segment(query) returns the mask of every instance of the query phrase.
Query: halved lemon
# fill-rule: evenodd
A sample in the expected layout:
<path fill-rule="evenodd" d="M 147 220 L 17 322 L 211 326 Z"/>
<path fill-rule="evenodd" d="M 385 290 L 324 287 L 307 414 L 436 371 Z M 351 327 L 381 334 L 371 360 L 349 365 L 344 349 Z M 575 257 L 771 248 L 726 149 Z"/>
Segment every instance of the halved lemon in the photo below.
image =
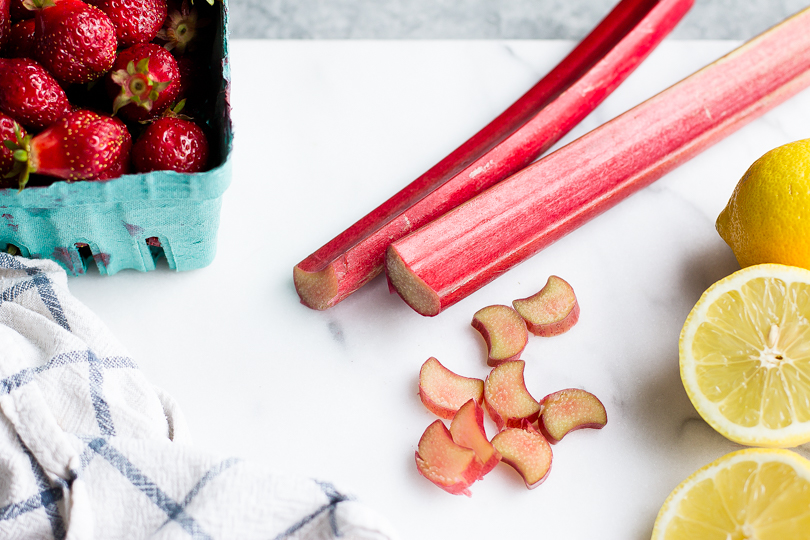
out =
<path fill-rule="evenodd" d="M 680 336 L 680 372 L 687 394 L 700 415 L 716 430 L 731 440 L 745 445 L 775 447 L 791 447 L 810 441 L 810 270 L 771 263 L 746 267 L 715 283 L 701 297 L 687 318 Z"/>
<path fill-rule="evenodd" d="M 730 453 L 694 473 L 681 483 L 668 497 L 660 510 L 653 529 L 652 540 L 807 540 L 810 536 L 810 461 L 789 450 L 751 448 Z"/>

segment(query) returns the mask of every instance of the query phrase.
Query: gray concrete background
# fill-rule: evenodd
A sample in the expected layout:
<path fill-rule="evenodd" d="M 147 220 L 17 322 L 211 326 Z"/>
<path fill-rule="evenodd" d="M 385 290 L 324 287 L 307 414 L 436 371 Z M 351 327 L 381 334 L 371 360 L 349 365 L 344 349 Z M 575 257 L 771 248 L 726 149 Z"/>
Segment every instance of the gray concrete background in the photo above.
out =
<path fill-rule="evenodd" d="M 297 39 L 581 39 L 619 0 L 230 0 L 231 37 L 238 38 Z M 677 39 L 748 39 L 809 5 L 808 0 L 695 0 L 695 5 L 671 35 Z"/>

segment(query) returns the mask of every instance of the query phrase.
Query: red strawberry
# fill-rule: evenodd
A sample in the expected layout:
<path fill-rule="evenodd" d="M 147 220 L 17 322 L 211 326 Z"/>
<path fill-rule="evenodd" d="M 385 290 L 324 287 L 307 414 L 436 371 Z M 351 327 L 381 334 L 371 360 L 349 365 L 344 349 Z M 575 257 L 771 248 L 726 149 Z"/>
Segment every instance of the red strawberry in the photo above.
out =
<path fill-rule="evenodd" d="M 33 57 L 35 33 L 35 20 L 32 18 L 19 21 L 12 25 L 6 50 L 6 56 L 12 58 Z"/>
<path fill-rule="evenodd" d="M 202 57 L 196 54 L 177 57 L 177 62 L 179 74 L 178 84 L 179 88 L 175 101 L 186 100 L 185 110 L 197 110 L 204 100 L 206 96 L 205 91 L 209 84 L 207 65 Z"/>
<path fill-rule="evenodd" d="M 23 0 L 10 0 L 10 12 L 12 21 L 18 21 L 31 18 L 34 18 L 35 14 L 34 11 L 30 10 L 23 5 Z"/>
<path fill-rule="evenodd" d="M 210 23 L 209 19 L 198 19 L 198 10 L 194 7 L 190 7 L 187 0 L 182 0 L 182 3 L 175 1 L 169 3 L 168 13 L 163 27 L 157 34 L 158 39 L 165 43 L 164 47 L 168 50 L 180 55 L 195 49 L 200 40 L 200 29 L 207 27 Z"/>
<path fill-rule="evenodd" d="M 53 77 L 37 62 L 28 58 L 0 58 L 0 110 L 27 127 L 37 129 L 46 127 L 65 115 L 71 108 L 64 91 Z"/>
<path fill-rule="evenodd" d="M 207 163 L 209 152 L 209 145 L 206 137 L 201 127 L 191 121 L 173 116 L 166 116 L 156 120 L 145 129 L 133 146 L 132 153 L 133 168 L 138 172 L 148 172 L 158 170 L 171 170 L 187 173 L 203 171 Z"/>
<path fill-rule="evenodd" d="M 2 51 L 8 41 L 11 25 L 10 2 L 9 0 L 0 0 L 0 51 Z"/>
<path fill-rule="evenodd" d="M 110 97 L 114 99 L 112 112 L 127 120 L 141 121 L 156 117 L 165 110 L 175 100 L 179 90 L 179 73 L 176 61 L 172 55 L 161 46 L 150 43 L 134 45 L 120 52 L 107 79 L 107 87 Z"/>
<path fill-rule="evenodd" d="M 88 0 L 89 3 L 98 7 L 108 15 L 116 28 L 119 45 L 124 47 L 139 43 L 145 43 L 153 41 L 162 27 L 167 14 L 166 0 Z"/>
<path fill-rule="evenodd" d="M 114 61 L 117 47 L 117 40 L 114 26 L 107 15 L 99 9 L 78 0 L 24 0 L 26 7 L 36 7 L 35 58 L 59 80 L 65 83 L 85 83 L 99 78 L 111 68 Z"/>
<path fill-rule="evenodd" d="M 0 174 L 0 180 L 5 179 L 7 176 L 12 177 L 12 171 L 16 162 L 13 157 L 13 150 L 18 142 L 22 141 L 25 136 L 25 130 L 10 117 L 0 112 L 0 144 Z"/>
<path fill-rule="evenodd" d="M 119 119 L 87 110 L 80 109 L 71 112 L 35 136 L 27 136 L 15 146 L 14 159 L 26 165 L 19 175 L 19 188 L 23 189 L 31 172 L 68 180 L 102 180 L 117 177 L 128 172 L 132 140 L 127 128 Z"/>

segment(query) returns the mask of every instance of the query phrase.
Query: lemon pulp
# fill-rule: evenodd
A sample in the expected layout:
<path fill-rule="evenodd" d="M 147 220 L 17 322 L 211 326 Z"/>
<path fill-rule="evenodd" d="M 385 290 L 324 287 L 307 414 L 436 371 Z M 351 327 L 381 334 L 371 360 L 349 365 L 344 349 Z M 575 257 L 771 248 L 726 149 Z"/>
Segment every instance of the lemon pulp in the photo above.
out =
<path fill-rule="evenodd" d="M 810 462 L 793 452 L 775 449 L 747 449 L 728 454 L 696 472 L 679 485 L 666 500 L 657 517 L 652 536 L 652 540 L 805 540 L 810 538 Z"/>
<path fill-rule="evenodd" d="M 687 393 L 701 416 L 713 427 L 727 437 L 742 444 L 787 447 L 810 441 L 810 271 L 781 265 L 759 265 L 744 269 L 720 281 L 705 292 L 688 318 L 681 335 L 681 374 Z"/>

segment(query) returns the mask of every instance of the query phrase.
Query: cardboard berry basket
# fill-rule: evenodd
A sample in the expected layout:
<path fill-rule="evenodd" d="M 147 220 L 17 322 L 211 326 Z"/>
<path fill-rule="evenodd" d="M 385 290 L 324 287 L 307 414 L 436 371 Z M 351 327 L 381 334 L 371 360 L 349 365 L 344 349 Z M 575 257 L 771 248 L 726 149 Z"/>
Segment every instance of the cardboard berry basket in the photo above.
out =
<path fill-rule="evenodd" d="M 13 245 L 24 257 L 53 259 L 70 274 L 76 276 L 86 272 L 88 263 L 94 260 L 101 275 L 111 275 L 123 269 L 153 270 L 157 259 L 164 255 L 171 269 L 190 270 L 207 266 L 214 258 L 222 197 L 231 180 L 232 128 L 229 101 L 230 73 L 228 59 L 228 0 L 217 1 L 218 20 L 211 61 L 210 118 L 206 119 L 213 137 L 211 144 L 213 167 L 204 172 L 191 174 L 162 171 L 143 174 L 131 174 L 107 181 L 57 181 L 42 187 L 32 186 L 20 191 L 16 189 L 0 189 L 0 251 L 10 251 Z"/>

